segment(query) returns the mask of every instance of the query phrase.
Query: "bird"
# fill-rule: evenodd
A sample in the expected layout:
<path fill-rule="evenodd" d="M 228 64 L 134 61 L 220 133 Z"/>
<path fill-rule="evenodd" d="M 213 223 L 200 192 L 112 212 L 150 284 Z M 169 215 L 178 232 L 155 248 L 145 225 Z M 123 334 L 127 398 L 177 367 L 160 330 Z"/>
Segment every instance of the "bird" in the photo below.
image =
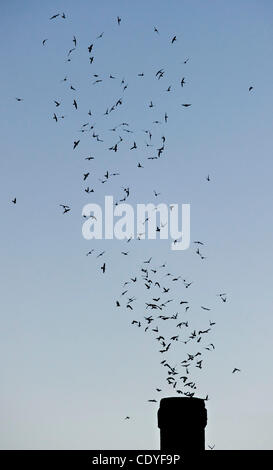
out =
<path fill-rule="evenodd" d="M 19 102 L 23 101 L 23 99 L 21 98 L 16 97 L 15 99 Z"/>
<path fill-rule="evenodd" d="M 50 16 L 50 20 L 57 18 L 59 15 L 60 17 L 60 13 L 56 13 L 58 14 L 54 14 L 51 18 Z"/>
<path fill-rule="evenodd" d="M 183 87 L 185 83 L 185 78 L 184 76 L 181 80 L 181 87 Z"/>
<path fill-rule="evenodd" d="M 90 193 L 94 192 L 94 189 L 90 189 L 88 186 L 86 189 L 85 187 L 85 192 L 89 194 Z"/>
<path fill-rule="evenodd" d="M 171 41 L 172 45 L 177 39 L 177 38 L 178 37 L 174 36 Z"/>
<path fill-rule="evenodd" d="M 118 15 L 117 20 L 118 25 L 120 25 L 121 21 L 121 19 Z"/>
<path fill-rule="evenodd" d="M 100 270 L 101 269 L 103 273 L 105 273 L 105 269 L 106 267 L 105 263 L 101 266 Z"/>
<path fill-rule="evenodd" d="M 248 90 L 249 92 L 255 87 L 252 86 L 250 86 Z"/>
<path fill-rule="evenodd" d="M 48 42 L 48 39 L 44 39 L 42 42 L 42 43 L 44 46 L 47 40 Z"/>
<path fill-rule="evenodd" d="M 159 35 L 159 32 L 157 28 L 155 26 L 154 28 L 154 32 L 158 33 Z"/>
<path fill-rule="evenodd" d="M 76 110 L 78 107 L 78 106 L 76 101 L 74 98 L 73 104 Z"/>
<path fill-rule="evenodd" d="M 60 106 L 61 103 L 55 100 L 54 101 L 55 105 L 56 103 L 56 107 Z"/>
<path fill-rule="evenodd" d="M 73 149 L 75 149 L 78 145 L 80 141 L 79 139 L 78 141 L 74 141 Z"/>
<path fill-rule="evenodd" d="M 187 103 L 186 104 L 182 104 L 183 107 L 189 107 L 192 105 Z"/>
<path fill-rule="evenodd" d="M 17 201 L 16 196 L 12 201 L 13 204 L 16 204 Z"/>
<path fill-rule="evenodd" d="M 127 420 L 130 419 L 130 418 L 131 417 L 127 416 L 123 419 Z"/>
<path fill-rule="evenodd" d="M 235 367 L 232 372 L 232 373 L 241 372 L 241 370 Z"/>
<path fill-rule="evenodd" d="M 206 178 L 207 181 L 210 181 L 210 176 L 209 174 Z"/>

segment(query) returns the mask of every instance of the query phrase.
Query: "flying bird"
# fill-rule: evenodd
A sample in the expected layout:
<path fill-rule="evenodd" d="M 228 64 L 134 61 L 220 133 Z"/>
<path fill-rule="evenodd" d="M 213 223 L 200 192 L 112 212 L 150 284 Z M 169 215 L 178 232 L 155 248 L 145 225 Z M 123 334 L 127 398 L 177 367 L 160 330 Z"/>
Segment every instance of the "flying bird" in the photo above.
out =
<path fill-rule="evenodd" d="M 63 207 L 64 210 L 63 213 L 64 214 L 70 211 L 71 210 L 69 206 L 65 205 L 61 205 L 59 206 Z"/>

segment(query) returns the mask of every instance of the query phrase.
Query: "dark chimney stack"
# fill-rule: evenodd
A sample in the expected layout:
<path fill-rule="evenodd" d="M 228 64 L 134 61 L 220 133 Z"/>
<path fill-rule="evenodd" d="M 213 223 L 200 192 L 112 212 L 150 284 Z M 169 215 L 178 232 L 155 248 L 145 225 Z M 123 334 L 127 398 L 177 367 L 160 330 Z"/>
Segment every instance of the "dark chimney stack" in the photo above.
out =
<path fill-rule="evenodd" d="M 170 397 L 161 399 L 160 403 L 160 407 L 158 411 L 158 426 L 160 429 L 160 450 L 176 451 L 181 454 L 191 452 L 200 452 L 205 450 L 205 429 L 207 422 L 207 412 L 203 399 L 191 397 Z"/>

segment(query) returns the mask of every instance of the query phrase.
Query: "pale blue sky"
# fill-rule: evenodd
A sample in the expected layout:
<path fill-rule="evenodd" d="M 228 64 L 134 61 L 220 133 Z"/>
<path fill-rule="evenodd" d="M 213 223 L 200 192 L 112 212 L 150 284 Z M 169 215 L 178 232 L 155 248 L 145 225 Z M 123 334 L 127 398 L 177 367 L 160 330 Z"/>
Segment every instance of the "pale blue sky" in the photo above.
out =
<path fill-rule="evenodd" d="M 1 329 L 0 448 L 5 449 L 151 449 L 160 446 L 156 419 L 157 406 L 146 402 L 164 382 L 157 345 L 150 336 L 130 325 L 131 313 L 114 307 L 123 282 L 140 269 L 142 261 L 152 255 L 155 267 L 167 261 L 169 271 L 195 281 L 187 294 L 193 306 L 188 319 L 195 324 L 203 320 L 197 306 L 208 305 L 213 309 L 204 318 L 217 321 L 211 337 L 216 349 L 207 359 L 206 366 L 197 376 L 199 387 L 197 396 L 209 395 L 207 441 L 218 449 L 272 449 L 272 288 L 272 88 L 273 78 L 272 55 L 272 2 L 268 1 L 126 1 L 12 1 L 1 4 L 1 181 Z M 169 241 L 134 241 L 129 245 L 116 241 L 85 241 L 81 234 L 83 204 L 90 202 L 101 203 L 105 194 L 123 197 L 122 186 L 131 186 L 131 204 L 142 202 L 190 203 L 192 240 L 200 239 L 206 243 L 203 263 L 192 247 L 186 252 L 170 252 Z M 147 161 L 144 129 L 152 125 L 156 146 L 162 134 L 166 135 L 166 151 L 159 161 Z M 107 130 L 124 120 L 135 131 L 117 154 L 105 149 L 119 139 Z M 103 145 L 78 132 L 82 123 L 94 123 L 105 139 Z M 122 95 L 120 84 L 122 78 L 128 83 L 123 106 L 109 118 L 102 114 Z M 105 251 L 106 273 L 102 276 L 100 260 L 84 254 L 92 248 Z M 108 170 L 122 173 L 106 186 L 97 181 Z M 89 185 L 96 188 L 95 194 L 85 194 L 82 175 L 90 169 Z M 69 63 L 65 60 L 75 34 L 78 44 Z M 163 118 L 166 110 L 169 116 L 168 124 L 157 128 L 151 121 Z M 89 64 L 87 46 L 94 42 L 94 64 Z M 162 67 L 166 72 L 165 78 L 157 82 L 153 75 Z M 49 21 L 49 16 L 64 11 L 68 18 Z M 92 86 L 94 73 L 103 75 L 104 83 Z M 187 351 L 182 344 L 176 347 L 178 362 Z M 140 144 L 136 154 L 127 151 L 135 139 Z M 61 203 L 72 205 L 70 213 L 62 216 Z M 215 294 L 228 292 L 228 301 L 224 305 Z M 52 118 L 54 111 L 66 117 L 56 124 Z M 73 141 L 79 138 L 81 142 L 76 151 L 72 150 Z M 235 376 L 230 372 L 237 366 L 243 371 Z M 85 162 L 84 156 L 95 155 L 95 161 Z M 130 254 L 125 258 L 119 253 L 128 247 Z M 80 104 L 77 112 L 73 108 L 73 98 Z M 175 34 L 178 42 L 171 46 L 169 41 Z M 153 111 L 147 107 L 151 99 L 156 105 Z M 192 103 L 191 108 L 183 109 L 180 103 Z M 56 110 L 53 100 L 60 100 L 62 105 Z M 179 87 L 182 75 L 186 81 L 185 88 Z M 87 114 L 89 107 L 95 115 L 92 121 Z M 135 168 L 138 161 L 143 162 L 144 170 Z M 163 91 L 170 85 L 174 86 L 171 94 Z M 120 27 L 115 21 L 118 15 L 122 18 Z M 147 293 L 138 289 L 138 299 Z M 162 194 L 155 200 L 153 189 Z M 105 80 L 110 73 L 119 78 Z M 18 103 L 14 97 L 22 97 L 25 101 Z M 103 31 L 103 39 L 94 40 Z M 15 196 L 18 204 L 10 203 Z M 70 83 L 77 89 L 69 90 Z M 60 83 L 67 76 L 67 83 Z"/>

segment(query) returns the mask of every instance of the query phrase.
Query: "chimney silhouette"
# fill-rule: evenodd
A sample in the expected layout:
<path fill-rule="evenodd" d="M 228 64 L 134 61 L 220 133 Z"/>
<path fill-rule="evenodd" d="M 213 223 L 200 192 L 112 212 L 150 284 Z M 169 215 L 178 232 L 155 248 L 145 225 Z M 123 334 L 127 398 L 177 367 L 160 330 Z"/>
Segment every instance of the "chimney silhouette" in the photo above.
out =
<path fill-rule="evenodd" d="M 205 429 L 207 422 L 207 412 L 203 399 L 191 397 L 169 397 L 161 399 L 158 414 L 158 426 L 160 429 L 160 450 L 176 451 L 180 453 L 197 452 L 205 450 Z"/>

